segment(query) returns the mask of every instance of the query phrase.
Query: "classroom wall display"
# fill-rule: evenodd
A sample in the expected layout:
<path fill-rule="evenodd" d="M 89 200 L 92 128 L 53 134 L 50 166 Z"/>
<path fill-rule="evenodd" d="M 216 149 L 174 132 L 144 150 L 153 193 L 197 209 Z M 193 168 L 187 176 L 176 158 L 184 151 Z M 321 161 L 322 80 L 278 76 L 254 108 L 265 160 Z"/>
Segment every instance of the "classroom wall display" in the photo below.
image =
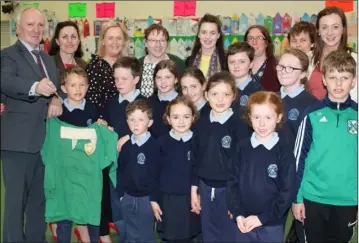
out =
<path fill-rule="evenodd" d="M 145 55 L 144 44 L 144 30 L 153 23 L 157 23 L 162 25 L 168 30 L 170 37 L 167 51 L 184 59 L 190 55 L 197 31 L 200 18 L 196 17 L 155 18 L 150 15 L 147 19 L 113 18 L 115 21 L 122 22 L 126 25 L 130 39 L 129 43 L 130 55 L 138 57 Z M 218 16 L 222 23 L 222 31 L 224 34 L 224 46 L 226 50 L 231 44 L 242 40 L 246 30 L 253 25 L 264 25 L 269 31 L 273 40 L 275 48 L 275 54 L 279 56 L 288 45 L 287 33 L 294 24 L 299 21 L 306 21 L 314 24 L 317 18 L 316 14 L 306 13 L 291 16 L 287 13 L 277 13 L 273 16 L 266 16 L 261 13 L 256 14 L 252 13 L 248 14 L 242 13 L 229 16 Z M 96 53 L 97 41 L 103 25 L 111 19 L 107 18 L 97 19 L 91 23 L 85 18 L 72 18 L 79 26 L 81 36 L 85 54 L 85 60 L 89 60 L 92 54 Z M 346 12 L 348 23 L 348 36 L 349 46 L 357 50 L 357 12 Z M 45 47 L 51 36 L 58 20 L 57 19 L 54 12 L 47 12 L 47 21 L 43 43 Z M 89 28 L 93 28 L 93 34 L 91 37 Z"/>
<path fill-rule="evenodd" d="M 121 19 L 117 17 L 116 20 L 124 23 L 127 27 L 130 38 L 129 44 L 130 54 L 139 58 L 145 55 L 144 42 L 144 30 L 153 23 L 157 23 L 163 25 L 168 31 L 170 35 L 169 43 L 167 51 L 184 59 L 190 55 L 197 31 L 200 18 L 196 17 L 159 18 L 154 18 L 150 15 L 148 19 Z M 265 25 L 271 34 L 275 49 L 275 55 L 280 55 L 289 44 L 287 34 L 292 26 L 299 21 L 306 21 L 315 24 L 317 18 L 316 14 L 304 13 L 300 16 L 291 16 L 287 13 L 282 14 L 278 13 L 274 16 L 265 16 L 261 13 L 255 14 L 251 13 L 247 15 L 243 13 L 241 14 L 234 14 L 231 16 L 218 16 L 222 23 L 222 30 L 224 34 L 224 46 L 226 50 L 232 44 L 238 41 L 242 41 L 245 33 L 249 26 L 256 25 Z M 348 34 L 349 46 L 355 49 L 357 48 L 356 38 L 357 36 L 357 17 L 356 12 L 347 12 L 348 26 Z M 102 26 L 107 20 L 94 20 L 95 37 L 99 35 Z M 94 53 L 97 51 L 88 47 L 88 51 Z"/>

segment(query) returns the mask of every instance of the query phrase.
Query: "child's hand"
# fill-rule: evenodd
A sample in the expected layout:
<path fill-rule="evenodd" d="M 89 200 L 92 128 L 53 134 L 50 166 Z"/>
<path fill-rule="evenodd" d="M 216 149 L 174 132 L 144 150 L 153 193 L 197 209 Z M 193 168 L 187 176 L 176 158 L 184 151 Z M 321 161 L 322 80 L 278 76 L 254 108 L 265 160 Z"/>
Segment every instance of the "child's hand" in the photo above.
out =
<path fill-rule="evenodd" d="M 257 216 L 251 215 L 244 219 L 244 225 L 246 229 L 247 232 L 249 232 L 253 230 L 253 229 L 258 227 L 262 225 L 262 224 L 258 218 Z"/>
<path fill-rule="evenodd" d="M 117 151 L 120 152 L 123 145 L 125 143 L 130 139 L 130 136 L 128 135 L 126 135 L 122 137 L 118 140 L 117 145 Z"/>
<path fill-rule="evenodd" d="M 107 127 L 108 125 L 108 123 L 104 120 L 100 118 L 97 120 L 97 124 L 101 124 Z"/>
<path fill-rule="evenodd" d="M 191 191 L 191 205 L 192 209 L 191 212 L 193 212 L 197 214 L 200 214 L 201 207 L 200 204 L 200 197 L 197 193 L 198 187 L 196 186 L 192 186 Z"/>
<path fill-rule="evenodd" d="M 303 222 L 306 216 L 305 215 L 305 208 L 304 203 L 299 203 L 301 204 L 293 204 L 292 207 L 293 216 L 299 221 Z"/>
<path fill-rule="evenodd" d="M 157 221 L 162 222 L 162 221 L 161 217 L 162 213 L 161 209 L 157 202 L 151 201 L 150 203 L 155 217 Z"/>
<path fill-rule="evenodd" d="M 2 115 L 5 110 L 5 104 L 1 103 L 0 106 L 0 115 Z"/>
<path fill-rule="evenodd" d="M 228 211 L 228 215 L 231 220 L 233 219 L 233 215 L 231 214 L 229 210 Z"/>
<path fill-rule="evenodd" d="M 245 218 L 242 216 L 238 216 L 236 219 L 238 229 L 243 233 L 247 233 L 247 232 L 244 222 Z"/>

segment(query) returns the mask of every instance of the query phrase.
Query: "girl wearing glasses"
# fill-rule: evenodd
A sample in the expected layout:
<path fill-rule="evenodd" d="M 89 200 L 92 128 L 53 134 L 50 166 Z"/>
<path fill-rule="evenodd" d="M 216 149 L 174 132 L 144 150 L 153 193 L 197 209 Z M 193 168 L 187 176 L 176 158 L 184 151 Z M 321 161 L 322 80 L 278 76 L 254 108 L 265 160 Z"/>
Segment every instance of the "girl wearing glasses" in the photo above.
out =
<path fill-rule="evenodd" d="M 206 14 L 201 18 L 195 42 L 192 51 L 191 55 L 186 59 L 186 63 L 187 67 L 192 66 L 198 67 L 203 73 L 207 80 L 214 74 L 224 70 L 225 60 L 224 43 L 223 38 L 223 34 L 221 30 L 221 23 L 219 19 L 215 16 L 210 14 Z"/>
<path fill-rule="evenodd" d="M 307 77 L 307 72 L 309 64 L 309 59 L 305 53 L 297 49 L 292 49 L 290 48 L 285 50 L 276 66 L 278 80 L 282 86 L 280 89 L 280 95 L 284 104 L 285 125 L 282 129 L 290 145 L 294 148 L 294 144 L 298 129 L 305 110 L 315 102 L 316 98 L 311 95 L 306 89 Z"/>
<path fill-rule="evenodd" d="M 322 79 L 322 72 L 321 74 L 322 63 L 325 57 L 331 52 L 337 50 L 344 50 L 350 52 L 354 59 L 357 61 L 357 55 L 352 49 L 347 46 L 347 21 L 344 12 L 340 8 L 334 7 L 329 7 L 319 11 L 316 23 L 316 28 L 318 35 L 315 42 L 313 54 L 313 58 L 312 62 L 315 67 L 309 79 L 308 86 L 309 90 L 315 97 L 319 99 L 323 99 L 327 92 L 323 84 Z M 356 85 L 350 92 L 352 100 L 357 101 L 357 90 Z"/>
<path fill-rule="evenodd" d="M 274 55 L 274 47 L 273 42 L 268 31 L 265 27 L 258 25 L 254 25 L 249 27 L 245 34 L 244 39 L 250 45 L 255 49 L 255 53 L 253 62 L 253 66 L 251 70 L 251 75 L 253 76 L 253 80 L 260 83 L 264 90 L 268 91 L 272 91 L 276 92 L 279 91 L 280 86 L 277 78 L 275 66 L 276 64 L 276 59 Z"/>
<path fill-rule="evenodd" d="M 168 47 L 169 35 L 168 31 L 162 26 L 158 24 L 153 24 L 144 31 L 145 43 L 146 51 L 147 55 L 139 59 L 140 63 L 142 67 L 142 71 L 141 78 L 137 85 L 137 89 L 139 89 L 142 95 L 148 98 L 154 93 L 155 88 L 153 76 L 155 68 L 158 63 L 163 60 L 172 60 L 176 65 L 179 74 L 182 74 L 185 68 L 185 64 L 183 60 L 177 56 L 172 54 L 166 53 L 167 47 Z"/>

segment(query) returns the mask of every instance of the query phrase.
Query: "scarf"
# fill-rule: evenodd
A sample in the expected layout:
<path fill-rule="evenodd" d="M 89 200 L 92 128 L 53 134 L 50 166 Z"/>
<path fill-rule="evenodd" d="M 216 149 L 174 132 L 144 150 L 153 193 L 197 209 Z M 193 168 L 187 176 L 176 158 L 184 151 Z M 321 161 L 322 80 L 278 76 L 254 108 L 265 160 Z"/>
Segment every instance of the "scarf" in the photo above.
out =
<path fill-rule="evenodd" d="M 210 63 L 207 74 L 204 74 L 207 80 L 210 77 L 216 73 L 220 72 L 221 71 L 221 67 L 219 57 L 217 50 L 214 50 L 212 54 L 210 59 Z M 193 64 L 193 66 L 200 67 L 200 64 L 202 55 L 202 51 L 201 48 L 197 54 L 196 55 Z"/>

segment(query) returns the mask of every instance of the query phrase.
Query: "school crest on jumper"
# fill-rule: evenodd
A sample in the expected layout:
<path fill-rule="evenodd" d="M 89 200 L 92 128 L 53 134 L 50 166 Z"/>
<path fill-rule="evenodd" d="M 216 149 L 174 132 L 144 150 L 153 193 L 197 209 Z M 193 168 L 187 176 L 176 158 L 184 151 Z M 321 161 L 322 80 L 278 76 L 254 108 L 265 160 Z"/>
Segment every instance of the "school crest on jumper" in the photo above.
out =
<path fill-rule="evenodd" d="M 145 155 L 142 153 L 141 153 L 137 155 L 137 163 L 140 164 L 144 164 L 146 159 Z"/>
<path fill-rule="evenodd" d="M 288 114 L 288 118 L 289 120 L 293 120 L 294 121 L 298 119 L 299 115 L 299 110 L 295 108 L 292 108 L 294 109 L 289 110 Z"/>
<path fill-rule="evenodd" d="M 272 178 L 276 178 L 277 176 L 277 174 L 278 168 L 276 164 L 271 164 L 268 166 L 267 173 L 268 171 L 268 176 Z"/>
<path fill-rule="evenodd" d="M 231 144 L 231 137 L 228 135 L 227 135 L 223 137 L 221 141 L 222 143 L 222 147 L 226 148 L 230 148 Z"/>
<path fill-rule="evenodd" d="M 244 95 L 240 97 L 240 105 L 242 106 L 246 106 L 248 102 L 249 98 L 248 95 Z"/>
<path fill-rule="evenodd" d="M 357 134 L 358 132 L 358 121 L 356 120 L 348 120 L 348 132 L 351 134 Z"/>

